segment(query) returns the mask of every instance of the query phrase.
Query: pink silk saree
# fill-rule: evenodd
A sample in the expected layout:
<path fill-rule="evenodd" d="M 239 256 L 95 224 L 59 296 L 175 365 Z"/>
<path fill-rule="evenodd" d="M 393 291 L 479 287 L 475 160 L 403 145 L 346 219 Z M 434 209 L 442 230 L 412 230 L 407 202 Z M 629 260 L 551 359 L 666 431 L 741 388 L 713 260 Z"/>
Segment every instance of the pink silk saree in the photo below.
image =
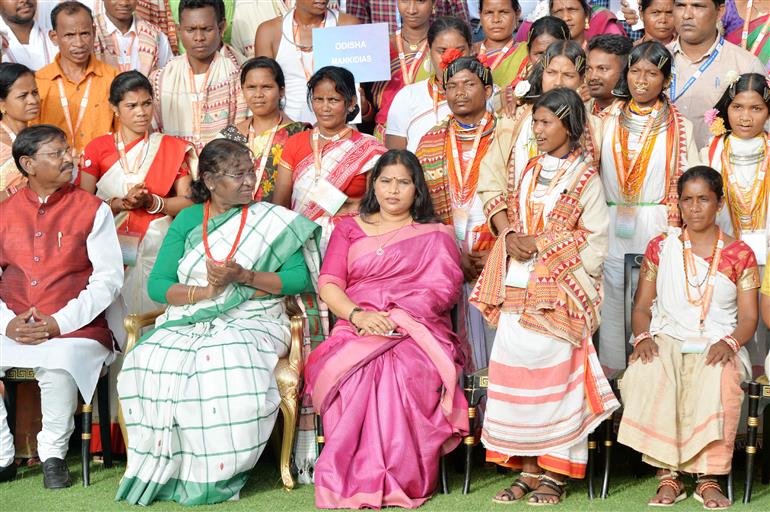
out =
<path fill-rule="evenodd" d="M 430 498 L 437 486 L 439 457 L 455 448 L 468 430 L 467 405 L 459 381 L 463 362 L 458 339 L 452 331 L 450 312 L 460 296 L 463 276 L 459 263 L 460 255 L 451 228 L 440 224 L 416 224 L 379 236 L 366 236 L 354 218 L 348 218 L 339 223 L 333 233 L 323 263 L 319 285 L 336 284 L 360 307 L 366 310 L 388 311 L 404 337 L 358 336 L 346 319 L 338 319 L 330 337 L 311 353 L 305 369 L 306 384 L 316 410 L 322 414 L 326 443 L 315 467 L 316 506 L 320 508 L 380 508 L 385 506 L 418 507 Z M 382 254 L 376 252 L 384 242 Z"/>

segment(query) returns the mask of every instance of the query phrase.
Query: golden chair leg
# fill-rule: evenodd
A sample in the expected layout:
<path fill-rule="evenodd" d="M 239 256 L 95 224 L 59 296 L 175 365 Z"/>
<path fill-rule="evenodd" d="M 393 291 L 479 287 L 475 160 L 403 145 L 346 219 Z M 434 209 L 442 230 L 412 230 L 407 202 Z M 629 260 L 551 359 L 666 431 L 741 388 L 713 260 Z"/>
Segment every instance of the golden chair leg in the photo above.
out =
<path fill-rule="evenodd" d="M 290 464 L 297 421 L 298 402 L 296 395 L 281 398 L 280 410 L 283 415 L 283 426 L 282 443 L 280 457 L 280 468 L 281 476 L 285 490 L 290 490 L 294 488 L 295 483 L 291 473 Z"/>

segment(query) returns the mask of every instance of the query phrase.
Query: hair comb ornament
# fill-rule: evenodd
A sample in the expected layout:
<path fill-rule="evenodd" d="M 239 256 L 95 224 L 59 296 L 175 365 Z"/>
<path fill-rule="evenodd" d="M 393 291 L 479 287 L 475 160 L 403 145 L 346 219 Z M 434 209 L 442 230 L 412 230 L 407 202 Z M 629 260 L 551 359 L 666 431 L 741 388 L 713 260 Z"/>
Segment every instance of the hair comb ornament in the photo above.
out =
<path fill-rule="evenodd" d="M 576 60 L 575 65 L 577 71 L 580 72 L 583 67 L 585 63 L 585 59 L 582 55 L 578 55 Z"/>
<path fill-rule="evenodd" d="M 561 120 L 562 120 L 569 114 L 571 110 L 568 104 L 563 104 L 553 113 Z"/>
<path fill-rule="evenodd" d="M 660 69 L 662 70 L 665 65 L 668 61 L 669 60 L 668 56 L 664 56 L 666 55 L 662 56 L 661 57 L 657 65 L 658 69 Z"/>

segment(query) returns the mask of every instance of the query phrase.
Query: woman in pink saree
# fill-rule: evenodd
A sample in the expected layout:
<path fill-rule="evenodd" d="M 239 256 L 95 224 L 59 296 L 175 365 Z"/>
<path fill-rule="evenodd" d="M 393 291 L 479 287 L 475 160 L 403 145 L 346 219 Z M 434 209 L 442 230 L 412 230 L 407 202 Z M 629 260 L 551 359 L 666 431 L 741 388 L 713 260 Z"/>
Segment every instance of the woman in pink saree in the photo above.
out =
<path fill-rule="evenodd" d="M 414 509 L 427 501 L 437 488 L 439 457 L 454 448 L 468 431 L 467 404 L 458 380 L 464 362 L 457 337 L 452 331 L 450 312 L 459 298 L 463 281 L 459 251 L 451 229 L 437 222 L 419 162 L 413 154 L 401 149 L 385 152 L 372 172 L 369 189 L 361 207 L 361 217 L 342 220 L 333 231 L 319 280 L 320 295 L 338 319 L 330 337 L 311 353 L 304 376 L 315 407 L 322 417 L 326 443 L 315 467 L 316 506 L 320 508 L 379 508 L 391 505 Z"/>

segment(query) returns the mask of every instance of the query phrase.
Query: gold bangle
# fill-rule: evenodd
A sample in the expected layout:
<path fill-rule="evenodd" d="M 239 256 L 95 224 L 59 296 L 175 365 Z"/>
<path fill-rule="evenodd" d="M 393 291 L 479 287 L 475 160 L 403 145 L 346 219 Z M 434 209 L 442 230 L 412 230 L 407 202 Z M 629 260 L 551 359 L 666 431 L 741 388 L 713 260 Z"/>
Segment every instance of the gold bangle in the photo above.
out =
<path fill-rule="evenodd" d="M 188 288 L 187 300 L 188 304 L 194 304 L 195 302 L 195 293 L 197 290 L 197 286 L 193 285 Z"/>

